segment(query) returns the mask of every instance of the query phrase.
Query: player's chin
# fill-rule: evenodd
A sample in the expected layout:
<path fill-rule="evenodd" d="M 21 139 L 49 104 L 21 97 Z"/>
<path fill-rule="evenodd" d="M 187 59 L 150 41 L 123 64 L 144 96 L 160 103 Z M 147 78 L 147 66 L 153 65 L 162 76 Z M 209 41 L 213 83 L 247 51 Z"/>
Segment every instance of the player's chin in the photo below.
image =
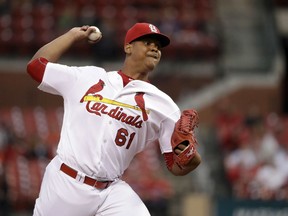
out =
<path fill-rule="evenodd" d="M 156 68 L 157 64 L 149 64 L 148 67 L 149 70 L 152 71 Z"/>
<path fill-rule="evenodd" d="M 147 63 L 149 67 L 150 70 L 152 70 L 156 68 L 159 62 L 159 60 L 154 58 L 150 58 L 148 62 Z"/>

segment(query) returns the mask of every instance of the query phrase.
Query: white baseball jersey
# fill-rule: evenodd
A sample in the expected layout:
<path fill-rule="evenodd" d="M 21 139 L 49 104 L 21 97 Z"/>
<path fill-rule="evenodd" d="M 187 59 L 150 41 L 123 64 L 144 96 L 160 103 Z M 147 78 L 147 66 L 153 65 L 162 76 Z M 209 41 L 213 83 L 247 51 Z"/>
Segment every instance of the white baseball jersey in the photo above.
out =
<path fill-rule="evenodd" d="M 73 67 L 52 63 L 48 63 L 44 75 L 43 80 L 39 87 L 43 91 L 54 94 L 61 95 L 64 100 L 64 115 L 62 128 L 57 153 L 62 160 L 73 168 L 99 180 L 112 180 L 121 176 L 135 155 L 144 149 L 148 144 L 157 144 L 159 140 L 161 152 L 172 152 L 170 139 L 175 123 L 180 118 L 180 110 L 170 97 L 150 83 L 138 80 L 132 80 L 126 85 L 123 84 L 123 79 L 118 71 L 107 72 L 102 68 L 93 66 L 77 67 Z"/>

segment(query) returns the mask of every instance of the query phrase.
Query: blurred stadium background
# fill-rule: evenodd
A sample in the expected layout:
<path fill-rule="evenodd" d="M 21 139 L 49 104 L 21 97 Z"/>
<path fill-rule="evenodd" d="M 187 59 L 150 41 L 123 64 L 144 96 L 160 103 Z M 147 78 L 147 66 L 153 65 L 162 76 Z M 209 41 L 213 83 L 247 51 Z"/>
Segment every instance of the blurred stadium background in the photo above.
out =
<path fill-rule="evenodd" d="M 152 82 L 172 97 L 182 109 L 191 107 L 198 110 L 201 122 L 197 132 L 199 139 L 199 149 L 203 158 L 203 163 L 196 171 L 184 177 L 174 177 L 167 172 L 158 148 L 148 150 L 138 156 L 133 162 L 124 177 L 139 194 L 151 211 L 152 216 L 252 216 L 288 215 L 288 75 L 288 0 L 76 0 L 72 1 L 60 0 L 0 0 L 0 216 L 22 216 L 31 215 L 34 202 L 38 194 L 42 175 L 46 165 L 55 153 L 63 114 L 61 98 L 38 91 L 36 83 L 25 74 L 27 62 L 38 48 L 72 27 L 85 24 L 98 26 L 104 35 L 102 41 L 97 45 L 80 44 L 73 48 L 61 61 L 70 65 L 98 65 L 113 70 L 118 70 L 124 57 L 122 50 L 125 32 L 133 23 L 142 21 L 154 23 L 165 33 L 171 37 L 172 45 L 163 51 L 163 59 L 159 67 L 152 77 Z"/>

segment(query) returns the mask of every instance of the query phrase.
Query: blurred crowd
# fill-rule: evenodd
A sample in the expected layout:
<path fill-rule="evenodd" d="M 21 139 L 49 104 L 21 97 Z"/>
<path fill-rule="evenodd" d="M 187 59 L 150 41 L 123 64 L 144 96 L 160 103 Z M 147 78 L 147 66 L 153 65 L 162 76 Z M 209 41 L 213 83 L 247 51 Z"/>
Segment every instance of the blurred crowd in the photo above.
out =
<path fill-rule="evenodd" d="M 31 57 L 39 47 L 73 27 L 86 24 L 98 26 L 103 34 L 102 42 L 94 46 L 80 44 L 72 49 L 70 53 L 72 57 L 82 57 L 86 58 L 95 52 L 101 52 L 96 56 L 102 60 L 116 60 L 121 57 L 124 37 L 128 28 L 136 22 L 146 21 L 153 23 L 160 28 L 162 32 L 170 36 L 172 43 L 163 53 L 163 57 L 181 60 L 204 58 L 213 58 L 218 55 L 221 48 L 217 17 L 215 10 L 215 0 L 201 0 L 197 1 L 185 0 L 77 0 L 73 1 L 59 0 L 0 0 L 0 57 Z M 214 126 L 216 130 L 225 170 L 225 174 L 234 197 L 243 199 L 288 200 L 288 117 L 275 113 L 262 114 L 256 106 L 251 106 L 251 110 L 247 113 L 236 110 L 231 104 L 223 102 L 219 108 Z M 41 107 L 25 108 L 15 106 L 6 108 L 0 106 L 0 215 L 8 215 L 11 210 L 16 211 L 31 210 L 38 195 L 40 184 L 46 165 L 55 154 L 61 126 L 63 112 L 62 108 L 45 108 Z M 163 172 L 163 163 L 159 150 L 151 147 L 141 154 L 137 156 L 123 177 L 135 190 L 145 202 L 153 215 L 167 216 L 169 201 L 175 191 Z M 274 0 L 280 5 L 287 7 L 287 0 Z"/>
<path fill-rule="evenodd" d="M 261 114 L 257 106 L 252 106 L 247 113 L 238 111 L 228 102 L 224 102 L 219 109 L 215 124 L 222 154 L 225 172 L 227 178 L 231 188 L 233 197 L 241 199 L 279 200 L 288 200 L 288 116 L 273 113 Z"/>
<path fill-rule="evenodd" d="M 209 58 L 217 55 L 219 47 L 219 39 L 217 36 L 217 18 L 214 5 L 214 0 L 202 0 L 198 1 L 180 0 L 80 0 L 70 1 L 62 0 L 0 0 L 0 54 L 16 56 L 21 56 L 30 55 L 41 46 L 73 27 L 85 25 L 95 25 L 99 27 L 103 34 L 103 40 L 96 46 L 90 46 L 80 44 L 71 50 L 71 56 L 82 56 L 86 59 L 95 49 L 102 54 L 96 58 L 109 59 L 114 59 L 121 57 L 125 33 L 135 22 L 149 22 L 154 24 L 160 28 L 162 32 L 170 36 L 172 40 L 171 46 L 166 49 L 165 54 L 167 57 L 178 58 L 178 59 L 195 57 L 204 58 Z"/>

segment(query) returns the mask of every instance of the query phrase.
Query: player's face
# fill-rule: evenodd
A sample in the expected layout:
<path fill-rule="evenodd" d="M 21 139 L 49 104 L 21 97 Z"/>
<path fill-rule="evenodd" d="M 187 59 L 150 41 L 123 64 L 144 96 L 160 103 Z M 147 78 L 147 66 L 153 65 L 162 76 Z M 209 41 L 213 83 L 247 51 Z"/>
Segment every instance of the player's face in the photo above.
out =
<path fill-rule="evenodd" d="M 133 53 L 132 51 L 133 59 L 133 60 L 137 61 L 147 67 L 148 67 L 149 70 L 153 70 L 158 64 L 161 58 L 161 46 L 158 40 L 151 38 L 142 38 L 142 39 L 132 42 L 133 48 Z"/>

